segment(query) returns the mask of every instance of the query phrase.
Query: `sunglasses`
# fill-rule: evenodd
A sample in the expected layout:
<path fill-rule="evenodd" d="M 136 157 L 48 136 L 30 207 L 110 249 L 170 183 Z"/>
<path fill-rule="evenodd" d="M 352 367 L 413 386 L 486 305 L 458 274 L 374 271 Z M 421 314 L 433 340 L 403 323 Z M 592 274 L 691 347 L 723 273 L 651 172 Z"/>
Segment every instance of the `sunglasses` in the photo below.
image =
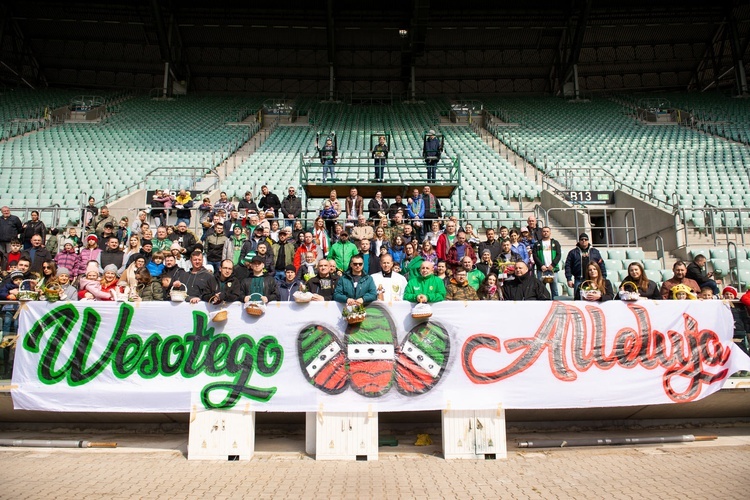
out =
<path fill-rule="evenodd" d="M 363 266 L 363 263 L 351 263 L 352 266 Z"/>

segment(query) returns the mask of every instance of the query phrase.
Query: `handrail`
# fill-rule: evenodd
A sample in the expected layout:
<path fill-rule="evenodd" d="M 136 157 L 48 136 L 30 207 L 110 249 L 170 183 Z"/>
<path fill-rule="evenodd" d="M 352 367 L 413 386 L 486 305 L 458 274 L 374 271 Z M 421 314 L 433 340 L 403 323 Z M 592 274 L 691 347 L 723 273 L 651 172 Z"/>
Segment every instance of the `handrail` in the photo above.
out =
<path fill-rule="evenodd" d="M 664 240 L 658 233 L 655 237 L 655 246 L 657 255 L 657 259 L 661 260 L 662 268 L 666 267 Z"/>
<path fill-rule="evenodd" d="M 618 246 L 630 247 L 638 245 L 637 233 L 635 233 L 635 239 L 632 243 L 628 235 L 637 228 L 635 209 L 628 207 L 612 208 L 583 206 L 581 207 L 555 207 L 547 209 L 545 212 L 547 223 L 549 225 L 549 219 L 557 212 L 563 213 L 573 211 L 574 225 L 570 226 L 558 225 L 557 229 L 567 230 L 572 232 L 576 235 L 582 232 L 586 232 L 593 231 L 600 228 L 593 228 L 591 224 L 591 213 L 596 212 L 597 216 L 604 215 L 604 236 L 605 246 L 611 247 Z M 626 224 L 623 226 L 617 226 L 609 225 L 609 216 L 613 214 L 625 212 L 625 220 Z M 617 235 L 620 231 L 624 232 L 624 243 L 620 243 Z M 629 213 L 632 216 L 633 226 L 631 227 L 627 219 Z M 579 213 L 585 216 L 583 223 L 579 222 Z"/>
<path fill-rule="evenodd" d="M 100 201 L 104 205 L 108 204 L 124 195 L 129 193 L 136 189 L 142 189 L 148 181 L 150 177 L 154 175 L 158 171 L 166 169 L 170 172 L 177 170 L 204 171 L 203 175 L 199 177 L 193 175 L 191 184 L 193 189 L 197 182 L 212 174 L 216 176 L 215 182 L 203 191 L 217 190 L 220 183 L 220 176 L 218 170 L 214 167 L 158 167 L 146 173 L 143 179 L 119 190 Z"/>
<path fill-rule="evenodd" d="M 706 206 L 694 207 L 682 206 L 678 209 L 678 213 L 682 221 L 685 228 L 685 240 L 687 243 L 687 223 L 694 218 L 686 216 L 686 212 L 700 212 L 703 216 L 706 234 L 711 236 L 714 246 L 717 244 L 717 229 L 723 229 L 726 240 L 729 241 L 730 235 L 730 230 L 736 228 L 743 246 L 746 246 L 745 232 L 749 228 L 745 227 L 743 220 L 750 220 L 750 207 L 722 207 L 711 205 L 707 203 Z M 727 221 L 731 218 L 728 216 L 737 214 L 736 225 L 730 225 Z M 743 217 L 744 213 L 748 217 Z M 719 222 L 717 225 L 717 218 Z"/>

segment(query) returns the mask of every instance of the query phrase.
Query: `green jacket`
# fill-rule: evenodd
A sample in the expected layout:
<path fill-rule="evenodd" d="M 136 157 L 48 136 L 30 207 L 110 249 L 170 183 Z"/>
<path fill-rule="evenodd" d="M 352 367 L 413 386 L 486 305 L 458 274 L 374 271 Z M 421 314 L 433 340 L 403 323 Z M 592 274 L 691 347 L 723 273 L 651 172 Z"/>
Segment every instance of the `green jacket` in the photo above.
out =
<path fill-rule="evenodd" d="M 426 296 L 429 303 L 439 302 L 445 300 L 446 294 L 446 290 L 445 285 L 442 279 L 433 274 L 425 278 L 418 274 L 408 281 L 404 296 L 404 301 L 417 302 L 417 296 L 422 294 Z"/>
<path fill-rule="evenodd" d="M 329 260 L 334 260 L 337 269 L 342 272 L 348 269 L 350 260 L 353 256 L 359 254 L 359 250 L 356 245 L 349 241 L 345 244 L 339 241 L 330 246 L 328 257 Z"/>
<path fill-rule="evenodd" d="M 478 289 L 484 280 L 485 276 L 483 272 L 475 268 L 467 274 L 467 279 L 470 285 L 474 290 L 478 290 Z"/>
<path fill-rule="evenodd" d="M 377 289 L 374 281 L 371 276 L 364 274 L 360 279 L 355 289 L 353 279 L 349 271 L 348 271 L 339 278 L 336 286 L 333 297 L 336 302 L 345 303 L 348 298 L 358 299 L 363 298 L 364 306 L 377 299 Z"/>

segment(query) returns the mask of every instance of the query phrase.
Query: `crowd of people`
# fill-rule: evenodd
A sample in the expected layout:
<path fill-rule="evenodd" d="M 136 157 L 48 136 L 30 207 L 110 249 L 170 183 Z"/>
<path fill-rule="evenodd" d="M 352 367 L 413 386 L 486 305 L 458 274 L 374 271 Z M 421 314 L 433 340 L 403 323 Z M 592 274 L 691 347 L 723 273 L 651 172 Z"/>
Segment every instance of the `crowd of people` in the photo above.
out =
<path fill-rule="evenodd" d="M 178 195 L 179 203 L 167 202 L 153 213 L 140 212 L 132 223 L 125 216 L 116 221 L 105 205 L 97 209 L 92 201 L 84 212 L 85 231 L 80 237 L 75 226 L 62 231 L 46 228 L 35 211 L 24 224 L 4 206 L 0 220 L 0 261 L 4 275 L 0 290 L 0 299 L 16 299 L 25 282 L 44 298 L 97 301 L 128 300 L 140 301 L 169 300 L 172 289 L 185 290 L 185 301 L 210 303 L 292 301 L 297 291 L 309 291 L 314 301 L 332 300 L 350 305 L 365 305 L 375 300 L 432 303 L 448 300 L 549 300 L 558 298 L 557 273 L 562 269 L 576 300 L 599 302 L 621 299 L 621 289 L 651 300 L 737 298 L 737 290 L 725 286 L 720 296 L 717 284 L 705 270 L 705 256 L 699 255 L 690 263 L 679 261 L 673 265 L 674 276 L 660 286 L 647 278 L 642 264 L 636 260 L 628 265 L 627 278 L 616 286 L 608 279 L 604 260 L 585 232 L 580 234 L 578 244 L 564 255 L 550 228 L 530 216 L 523 227 L 487 229 L 482 239 L 472 226 L 443 211 L 428 185 L 388 204 L 380 192 L 366 202 L 353 186 L 345 199 L 339 199 L 335 190 L 324 200 L 316 217 L 307 227 L 302 219 L 302 205 L 292 185 L 281 199 L 264 186 L 258 203 L 248 191 L 236 207 L 224 192 L 214 204 L 205 198 L 199 209 L 202 225 L 201 236 L 189 231 L 190 212 L 181 214 L 174 225 L 166 226 L 167 210 L 183 210 L 191 200 L 182 191 Z M 744 307 L 735 307 L 738 331 L 748 331 L 750 324 Z M 4 335 L 12 334 L 14 305 L 5 305 Z M 163 197 L 166 190 L 158 190 L 154 196 Z"/>

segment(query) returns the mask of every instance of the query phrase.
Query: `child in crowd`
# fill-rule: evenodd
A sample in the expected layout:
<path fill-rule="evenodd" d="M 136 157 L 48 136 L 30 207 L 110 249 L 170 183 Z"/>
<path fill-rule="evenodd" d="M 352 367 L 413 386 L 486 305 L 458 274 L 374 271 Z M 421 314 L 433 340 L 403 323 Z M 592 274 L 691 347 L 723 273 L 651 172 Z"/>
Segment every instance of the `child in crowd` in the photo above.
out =
<path fill-rule="evenodd" d="M 23 274 L 19 271 L 15 270 L 10 273 L 10 276 L 6 283 L 0 289 L 0 300 L 16 300 L 23 278 Z M 6 304 L 2 305 L 3 323 L 2 337 L 6 337 L 17 332 L 17 319 L 14 318 L 15 314 L 18 309 L 18 304 Z"/>
<path fill-rule="evenodd" d="M 678 284 L 671 288 L 672 298 L 678 300 L 696 300 L 696 296 L 691 289 L 687 286 L 683 284 Z"/>
<path fill-rule="evenodd" d="M 707 287 L 702 287 L 698 296 L 699 300 L 711 300 L 715 298 L 713 294 L 713 292 L 711 288 Z"/>
<path fill-rule="evenodd" d="M 21 249 L 22 245 L 20 240 L 16 238 L 11 240 L 10 246 L 11 250 L 6 257 L 5 270 L 7 271 L 11 270 L 11 268 L 16 266 L 18 261 L 21 256 Z"/>

